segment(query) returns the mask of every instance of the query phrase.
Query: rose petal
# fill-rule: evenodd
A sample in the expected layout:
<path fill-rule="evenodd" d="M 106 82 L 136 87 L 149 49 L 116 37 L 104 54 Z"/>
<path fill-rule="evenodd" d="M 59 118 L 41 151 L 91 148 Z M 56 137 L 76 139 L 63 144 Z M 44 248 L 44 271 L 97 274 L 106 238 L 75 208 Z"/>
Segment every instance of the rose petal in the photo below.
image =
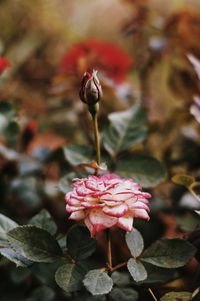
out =
<path fill-rule="evenodd" d="M 135 219 L 136 218 L 140 218 L 144 219 L 149 220 L 150 218 L 146 210 L 144 209 L 137 209 L 133 210 L 133 211 Z"/>
<path fill-rule="evenodd" d="M 81 220 L 85 218 L 86 214 L 87 213 L 83 210 L 79 210 L 81 211 L 72 212 L 70 216 L 69 215 L 69 219 L 76 220 Z"/>
<path fill-rule="evenodd" d="M 95 227 L 100 226 L 105 229 L 105 228 L 109 228 L 113 226 L 114 226 L 117 221 L 117 218 L 113 217 L 111 217 L 105 214 L 102 210 L 103 209 L 92 209 L 89 214 L 89 217 L 90 221 Z"/>
<path fill-rule="evenodd" d="M 125 215 L 125 216 L 119 218 L 117 224 L 117 226 L 125 230 L 126 231 L 131 231 L 133 227 L 133 216 L 129 215 Z"/>
<path fill-rule="evenodd" d="M 133 210 L 136 209 L 143 209 L 148 211 L 149 213 L 150 210 L 148 206 L 147 205 L 147 204 L 137 201 L 131 204 L 131 202 L 128 203 L 129 208 Z"/>
<path fill-rule="evenodd" d="M 70 213 L 73 212 L 78 211 L 84 209 L 86 209 L 82 206 L 80 206 L 74 207 L 76 206 L 71 206 L 67 204 L 66 207 L 66 211 Z"/>
<path fill-rule="evenodd" d="M 108 215 L 116 217 L 121 217 L 127 213 L 128 211 L 128 206 L 125 204 L 121 204 L 113 207 L 110 207 L 106 206 L 102 209 L 104 213 L 106 213 Z"/>

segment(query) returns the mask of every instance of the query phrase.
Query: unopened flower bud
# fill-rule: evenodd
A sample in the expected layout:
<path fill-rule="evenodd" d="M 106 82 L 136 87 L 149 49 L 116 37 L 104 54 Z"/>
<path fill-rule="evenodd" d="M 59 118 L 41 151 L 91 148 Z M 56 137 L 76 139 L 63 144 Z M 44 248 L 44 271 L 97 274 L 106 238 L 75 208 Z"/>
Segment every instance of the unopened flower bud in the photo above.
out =
<path fill-rule="evenodd" d="M 102 91 L 101 86 L 99 80 L 97 76 L 97 72 L 98 71 L 94 70 L 91 72 L 87 71 L 86 73 L 85 71 L 81 84 L 81 88 L 79 94 L 81 100 L 88 105 L 89 109 L 89 110 L 99 102 L 102 95 Z"/>

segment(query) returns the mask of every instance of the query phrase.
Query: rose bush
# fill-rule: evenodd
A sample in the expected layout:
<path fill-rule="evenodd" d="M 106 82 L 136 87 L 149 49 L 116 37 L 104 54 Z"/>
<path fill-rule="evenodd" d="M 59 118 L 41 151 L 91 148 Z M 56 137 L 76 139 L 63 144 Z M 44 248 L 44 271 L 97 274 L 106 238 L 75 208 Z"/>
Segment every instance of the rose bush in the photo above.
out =
<path fill-rule="evenodd" d="M 141 191 L 141 186 L 133 181 L 132 179 L 123 179 L 114 174 L 104 174 L 106 175 L 90 176 L 88 178 L 78 179 L 74 179 L 73 190 L 67 193 L 65 199 L 67 204 L 66 207 L 67 212 L 71 213 L 70 219 L 77 220 L 84 220 L 85 223 L 90 232 L 92 237 L 98 232 L 113 226 L 117 226 L 127 231 L 132 231 L 134 217 L 149 220 L 148 211 L 149 213 L 148 200 L 146 200 L 152 196 L 148 193 Z"/>

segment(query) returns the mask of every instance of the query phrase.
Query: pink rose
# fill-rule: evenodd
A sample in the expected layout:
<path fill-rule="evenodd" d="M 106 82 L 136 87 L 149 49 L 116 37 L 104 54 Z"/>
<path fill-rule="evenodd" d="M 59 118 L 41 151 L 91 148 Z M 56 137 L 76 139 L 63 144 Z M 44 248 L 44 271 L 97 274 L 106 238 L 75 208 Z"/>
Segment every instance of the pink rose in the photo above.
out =
<path fill-rule="evenodd" d="M 133 181 L 132 179 L 122 179 L 118 176 L 114 174 L 104 174 L 106 175 L 90 176 L 88 178 L 78 179 L 74 179 L 73 190 L 67 193 L 65 197 L 66 203 L 66 211 L 71 213 L 69 218 L 75 220 L 84 220 L 85 223 L 90 232 L 92 237 L 98 232 L 113 226 L 117 226 L 127 231 L 131 231 L 133 227 L 133 222 L 134 218 L 140 218 L 149 220 L 149 211 L 147 198 L 151 197 L 150 193 L 141 192 L 141 186 Z"/>

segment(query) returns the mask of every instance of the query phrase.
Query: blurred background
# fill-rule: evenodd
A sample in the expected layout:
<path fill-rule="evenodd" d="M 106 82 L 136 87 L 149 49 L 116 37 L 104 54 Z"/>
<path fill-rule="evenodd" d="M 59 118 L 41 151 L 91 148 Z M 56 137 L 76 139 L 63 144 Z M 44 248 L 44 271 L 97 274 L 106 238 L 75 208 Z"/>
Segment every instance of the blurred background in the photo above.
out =
<path fill-rule="evenodd" d="M 199 209 L 199 202 L 183 187 L 174 185 L 170 179 L 174 174 L 183 173 L 190 174 L 200 179 L 200 126 L 191 111 L 195 95 L 199 95 L 199 80 L 193 66 L 187 56 L 191 54 L 200 60 L 200 0 L 100 0 L 0 0 L 0 58 L 9 60 L 9 66 L 2 71 L 0 78 L 0 189 L 1 193 L 0 212 L 12 218 L 21 224 L 25 223 L 42 208 L 48 209 L 57 223 L 61 232 L 65 233 L 67 228 L 73 223 L 67 220 L 64 201 L 64 195 L 59 188 L 59 179 L 72 169 L 63 154 L 62 147 L 71 143 L 92 144 L 93 135 L 88 114 L 78 95 L 81 78 L 86 69 L 97 69 L 104 93 L 100 113 L 100 129 L 103 130 L 108 123 L 108 113 L 127 109 L 136 102 L 141 102 L 146 111 L 149 125 L 149 133 L 145 143 L 137 146 L 136 150 L 143 150 L 165 164 L 169 179 L 151 189 L 154 199 L 152 206 L 152 219 L 147 228 L 143 225 L 137 225 L 146 237 L 147 245 L 158 238 L 165 236 L 171 237 L 184 235 L 180 230 L 182 217 L 190 231 L 200 221 L 193 218 L 193 209 Z M 13 293 L 20 300 L 29 300 L 32 292 L 39 282 L 46 283 L 47 275 L 42 275 L 41 279 L 31 280 L 22 271 L 20 280 L 13 266 L 1 259 L 0 264 L 1 275 L 5 278 L 0 283 L 0 301 L 13 300 Z M 188 279 L 186 270 L 183 278 L 176 287 L 184 288 L 191 285 Z M 25 282 L 24 291 L 18 290 Z M 196 266 L 194 262 L 189 271 Z M 124 246 L 120 246 L 122 254 Z"/>

